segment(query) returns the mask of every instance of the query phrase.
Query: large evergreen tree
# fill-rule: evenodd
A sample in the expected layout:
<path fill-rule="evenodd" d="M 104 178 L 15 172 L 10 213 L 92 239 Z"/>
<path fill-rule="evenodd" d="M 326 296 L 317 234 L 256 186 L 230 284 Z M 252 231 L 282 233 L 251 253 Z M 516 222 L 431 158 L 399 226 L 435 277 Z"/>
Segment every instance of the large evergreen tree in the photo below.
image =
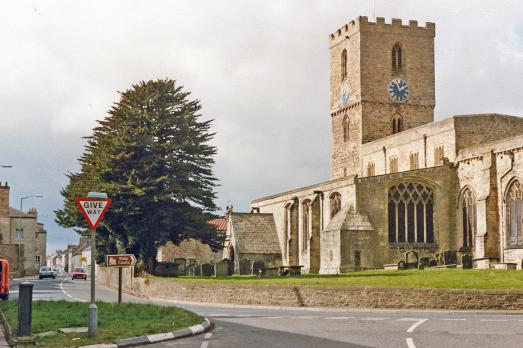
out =
<path fill-rule="evenodd" d="M 88 191 L 107 192 L 113 202 L 98 231 L 97 250 L 102 254 L 120 252 L 132 252 L 143 259 L 149 272 L 154 265 L 157 246 L 169 241 L 177 244 L 186 239 L 192 238 L 200 240 L 215 248 L 219 247 L 222 238 L 208 222 L 216 208 L 214 203 L 216 179 L 212 173 L 213 157 L 216 153 L 216 148 L 209 144 L 214 135 L 210 130 L 211 121 L 201 121 L 199 112 L 201 108 L 199 101 L 189 99 L 189 94 L 173 80 L 166 79 L 139 83 L 121 94 L 121 98 L 110 110 L 107 117 L 99 123 L 88 140 L 85 151 L 80 160 L 81 172 L 68 174 L 69 183 L 61 192 L 64 199 L 64 208 L 56 212 L 58 223 L 64 227 L 73 227 L 81 234 L 86 233 L 86 224 L 74 203 L 75 199 L 86 195 Z"/>

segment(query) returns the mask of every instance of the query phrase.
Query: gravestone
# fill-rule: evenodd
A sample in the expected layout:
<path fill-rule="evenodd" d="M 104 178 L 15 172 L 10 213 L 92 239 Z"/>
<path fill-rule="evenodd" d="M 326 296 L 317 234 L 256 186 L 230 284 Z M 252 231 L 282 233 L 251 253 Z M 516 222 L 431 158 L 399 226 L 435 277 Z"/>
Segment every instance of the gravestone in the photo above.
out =
<path fill-rule="evenodd" d="M 413 250 L 410 250 L 404 253 L 405 256 L 406 268 L 418 268 L 419 260 L 418 254 L 417 252 Z"/>
<path fill-rule="evenodd" d="M 222 276 L 228 276 L 229 274 L 229 263 L 228 259 L 223 259 L 225 260 L 220 261 L 215 264 L 215 271 L 214 275 L 217 277 Z"/>
<path fill-rule="evenodd" d="M 254 261 L 252 264 L 252 274 L 259 276 L 264 274 L 266 269 L 265 264 L 263 261 Z"/>
<path fill-rule="evenodd" d="M 201 276 L 204 277 L 212 276 L 214 273 L 214 265 L 213 265 L 209 263 L 204 263 L 200 266 L 201 270 Z"/>
<path fill-rule="evenodd" d="M 428 257 L 426 256 L 419 258 L 419 266 L 427 267 L 430 266 L 430 261 L 432 260 Z"/>
<path fill-rule="evenodd" d="M 242 259 L 244 260 L 240 260 L 239 265 L 239 271 L 240 275 L 247 275 L 252 274 L 251 271 L 251 264 L 250 260 Z"/>
<path fill-rule="evenodd" d="M 465 269 L 472 269 L 473 266 L 472 257 L 471 255 L 463 255 L 461 256 L 461 260 L 462 268 Z"/>
<path fill-rule="evenodd" d="M 457 257 L 456 250 L 454 250 L 448 249 L 443 252 L 443 261 L 445 265 L 456 264 L 457 264 Z"/>
<path fill-rule="evenodd" d="M 174 262 L 177 264 L 178 264 L 178 271 L 179 275 L 185 275 L 186 271 L 186 259 L 182 258 L 175 258 Z"/>

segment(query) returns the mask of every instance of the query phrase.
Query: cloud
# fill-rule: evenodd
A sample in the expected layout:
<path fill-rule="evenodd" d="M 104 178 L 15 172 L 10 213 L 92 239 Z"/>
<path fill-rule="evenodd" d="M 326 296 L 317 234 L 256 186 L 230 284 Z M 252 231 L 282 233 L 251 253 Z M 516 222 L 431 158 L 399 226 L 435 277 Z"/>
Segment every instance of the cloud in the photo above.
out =
<path fill-rule="evenodd" d="M 12 188 L 11 204 L 17 206 L 20 195 L 44 193 L 44 200 L 27 202 L 37 207 L 49 232 L 49 252 L 79 238 L 74 233 L 55 226 L 51 212 L 62 206 L 59 191 L 66 183 L 65 172 L 78 170 L 77 158 L 82 154 L 83 138 L 118 98 L 117 91 L 123 91 L 138 81 L 168 77 L 176 79 L 202 101 L 204 118 L 214 118 L 215 142 L 219 149 L 215 169 L 221 185 L 218 189 L 218 205 L 224 207 L 229 201 L 238 210 L 248 210 L 251 199 L 329 179 L 330 145 L 328 34 L 359 15 L 373 16 L 373 1 L 274 1 L 262 2 L 236 1 L 135 1 L 75 2 L 58 1 L 18 1 L 0 5 L 0 35 L 4 49 L 0 58 L 2 85 L 0 92 L 0 113 L 1 161 L 16 166 L 11 170 L 0 171 L 0 179 L 9 181 Z M 520 23 L 523 11 L 518 1 L 504 1 L 502 7 L 491 1 L 392 1 L 376 0 L 375 15 L 387 18 L 417 19 L 421 25 L 426 21 L 436 22 L 436 118 L 441 119 L 454 114 L 493 112 L 523 115 L 520 80 L 523 75 L 523 28 Z"/>

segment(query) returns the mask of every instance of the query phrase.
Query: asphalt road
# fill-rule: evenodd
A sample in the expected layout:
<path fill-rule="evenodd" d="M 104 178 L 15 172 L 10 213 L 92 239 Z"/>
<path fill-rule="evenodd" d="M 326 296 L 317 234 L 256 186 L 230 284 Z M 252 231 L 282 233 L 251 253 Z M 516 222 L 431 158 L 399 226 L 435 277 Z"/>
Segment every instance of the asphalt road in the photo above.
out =
<path fill-rule="evenodd" d="M 523 347 L 523 314 L 492 314 L 472 312 L 365 310 L 291 308 L 272 308 L 268 307 L 182 304 L 163 300 L 151 300 L 125 295 L 123 301 L 176 305 L 210 318 L 215 325 L 214 329 L 206 334 L 149 346 L 147 347 L 193 347 L 197 348 L 268 347 L 403 347 L 410 348 L 435 347 L 493 347 Z M 30 280 L 35 284 L 33 298 L 45 300 L 63 300 L 88 302 L 90 297 L 90 282 L 62 277 L 56 279 Z M 116 293 L 113 289 L 97 286 L 97 299 L 105 301 L 116 301 Z M 18 291 L 16 283 L 11 290 L 11 298 L 15 299 Z"/>

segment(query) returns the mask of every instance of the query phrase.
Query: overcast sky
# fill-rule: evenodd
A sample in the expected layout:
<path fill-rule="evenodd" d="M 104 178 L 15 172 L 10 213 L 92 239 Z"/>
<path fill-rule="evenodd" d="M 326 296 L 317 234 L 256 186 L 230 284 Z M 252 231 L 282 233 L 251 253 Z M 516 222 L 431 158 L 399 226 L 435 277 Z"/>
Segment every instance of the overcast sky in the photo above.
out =
<path fill-rule="evenodd" d="M 59 190 L 66 185 L 65 172 L 78 170 L 77 158 L 83 153 L 84 139 L 118 97 L 117 91 L 125 90 L 138 81 L 168 77 L 175 79 L 202 102 L 204 118 L 214 118 L 215 144 L 218 148 L 215 172 L 220 181 L 217 204 L 223 208 L 229 203 L 238 211 L 248 211 L 251 199 L 329 179 L 329 155 L 330 143 L 328 35 L 359 15 L 373 16 L 373 1 L 281 1 L 25 1 L 15 0 L 0 3 L 0 70 L 2 79 L 0 90 L 0 164 L 14 165 L 14 169 L 0 169 L 0 179 L 11 186 L 10 206 L 19 207 L 21 195 L 42 194 L 45 198 L 24 200 L 24 210 L 36 206 L 48 232 L 48 254 L 78 240 L 74 232 L 55 225 L 53 211 L 63 206 Z M 415 19 L 423 24 L 427 21 L 436 22 L 436 120 L 455 114 L 498 112 L 523 116 L 523 7 L 520 1 L 375 1 L 375 14 L 390 23 L 390 18 Z"/>

